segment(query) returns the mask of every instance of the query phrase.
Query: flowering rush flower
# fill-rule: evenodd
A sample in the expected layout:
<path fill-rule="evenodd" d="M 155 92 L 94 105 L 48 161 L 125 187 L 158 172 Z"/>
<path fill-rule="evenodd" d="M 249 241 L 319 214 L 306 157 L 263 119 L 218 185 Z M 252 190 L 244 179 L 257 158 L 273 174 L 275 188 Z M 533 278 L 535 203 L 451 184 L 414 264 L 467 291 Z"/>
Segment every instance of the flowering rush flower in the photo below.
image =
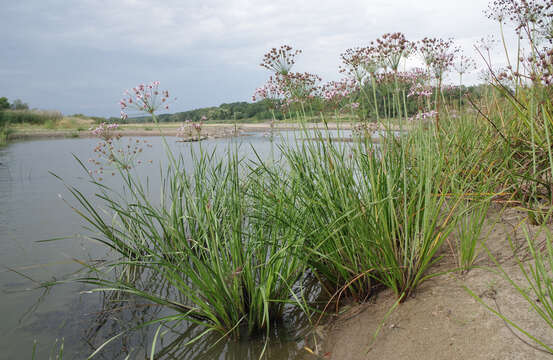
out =
<path fill-rule="evenodd" d="M 384 64 L 392 70 L 392 71 L 397 72 L 402 58 L 406 58 L 415 51 L 416 45 L 406 39 L 404 34 L 398 32 L 394 33 L 389 33 L 385 34 L 380 38 L 376 40 L 377 45 L 377 49 L 384 61 Z"/>
<path fill-rule="evenodd" d="M 436 78 L 440 80 L 447 71 L 453 66 L 454 60 L 460 49 L 454 47 L 452 39 L 445 40 L 437 38 L 423 38 L 419 43 L 418 49 L 422 56 L 427 67 L 433 71 Z"/>
<path fill-rule="evenodd" d="M 188 133 L 190 128 L 188 124 L 184 125 L 184 124 L 177 129 L 177 133 L 176 136 L 179 137 L 183 137 Z"/>
<path fill-rule="evenodd" d="M 101 138 L 105 140 L 109 140 L 112 136 L 111 132 L 117 129 L 119 125 L 116 123 L 107 124 L 103 122 L 96 127 L 96 128 L 92 127 L 89 129 L 92 133 L 93 135 Z"/>
<path fill-rule="evenodd" d="M 344 78 L 337 81 L 331 81 L 325 84 L 321 88 L 321 94 L 324 100 L 330 102 L 339 102 L 344 98 L 348 97 L 358 91 L 359 87 L 355 79 L 349 78 Z"/>
<path fill-rule="evenodd" d="M 424 120 L 428 119 L 433 118 L 435 117 L 437 113 L 435 110 L 431 110 L 431 111 L 419 113 L 416 115 L 410 118 L 410 120 Z"/>
<path fill-rule="evenodd" d="M 200 132 L 203 125 L 203 124 L 202 120 L 201 122 L 197 123 L 196 122 L 192 124 L 193 128 L 198 132 Z M 203 116 L 202 119 L 204 118 Z"/>
<path fill-rule="evenodd" d="M 429 86 L 425 85 L 418 83 L 420 84 L 417 84 L 411 88 L 409 93 L 408 93 L 407 97 L 411 97 L 415 96 L 418 98 L 427 98 L 431 96 L 432 94 L 432 88 Z"/>
<path fill-rule="evenodd" d="M 262 63 L 259 65 L 275 73 L 275 75 L 287 75 L 295 63 L 295 57 L 301 54 L 302 50 L 294 50 L 291 46 L 287 45 L 283 45 L 279 48 L 272 48 L 269 52 L 264 55 Z"/>
<path fill-rule="evenodd" d="M 141 84 L 131 89 L 124 92 L 123 97 L 119 102 L 121 109 L 121 117 L 124 121 L 128 116 L 127 111 L 129 109 L 134 109 L 140 112 L 144 112 L 153 115 L 157 110 L 162 109 L 168 110 L 169 108 L 170 96 L 168 91 L 159 89 L 160 81 L 154 81 L 147 84 Z M 171 100 L 177 100 L 175 98 Z"/>
<path fill-rule="evenodd" d="M 263 86 L 256 89 L 252 97 L 252 101 L 255 102 L 259 100 L 268 100 L 272 108 L 276 107 L 277 104 L 280 100 L 285 94 L 285 90 L 283 90 L 283 83 L 282 76 L 278 75 L 274 75 L 276 77 L 270 76 L 267 82 Z"/>

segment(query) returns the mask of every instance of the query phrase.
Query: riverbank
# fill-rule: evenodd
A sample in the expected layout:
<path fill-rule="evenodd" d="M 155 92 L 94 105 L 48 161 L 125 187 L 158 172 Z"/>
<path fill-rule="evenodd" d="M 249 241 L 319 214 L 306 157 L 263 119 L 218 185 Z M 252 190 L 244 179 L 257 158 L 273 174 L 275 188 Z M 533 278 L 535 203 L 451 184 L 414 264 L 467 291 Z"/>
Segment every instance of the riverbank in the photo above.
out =
<path fill-rule="evenodd" d="M 8 140 L 25 140 L 47 138 L 77 138 L 94 137 L 91 131 L 79 129 L 48 129 L 41 127 L 19 128 L 15 127 L 8 137 Z M 208 138 L 216 138 L 229 137 L 250 132 L 268 132 L 272 129 L 269 121 L 262 123 L 222 124 L 205 124 L 202 126 L 201 135 Z M 126 124 L 121 126 L 119 130 L 114 132 L 114 135 L 125 136 L 177 136 L 180 123 L 161 124 L 158 128 L 154 123 L 146 123 L 144 124 Z M 284 131 L 299 130 L 303 128 L 310 129 L 349 130 L 353 129 L 351 123 L 307 123 L 303 124 L 293 123 L 275 123 L 273 129 L 277 131 Z M 387 128 L 383 124 L 369 123 L 369 131 L 383 130 Z M 395 125 L 392 130 L 397 130 Z"/>
<path fill-rule="evenodd" d="M 477 359 L 548 359 L 552 356 L 527 345 L 516 336 L 525 337 L 479 303 L 468 293 L 468 288 L 488 305 L 541 339 L 551 339 L 551 330 L 534 311 L 529 311 L 529 305 L 508 281 L 497 273 L 497 269 L 484 252 L 478 259 L 475 268 L 463 275 L 456 272 L 450 272 L 425 282 L 416 292 L 416 296 L 401 304 L 391 313 L 387 314 L 394 305 L 396 298 L 391 290 L 384 290 L 367 303 L 344 306 L 339 315 L 333 317 L 320 329 L 325 334 L 321 349 L 311 349 L 325 359 L 345 360 L 388 359 L 406 360 Z M 489 215 L 484 233 L 488 233 L 487 246 L 509 276 L 523 288 L 528 287 L 509 244 L 509 237 L 513 242 L 517 256 L 529 262 L 524 231 L 536 236 L 536 241 L 544 243 L 545 237 L 539 226 L 528 225 L 525 221 L 526 213 L 515 208 L 510 208 L 503 212 L 496 210 Z M 455 259 L 446 243 L 443 252 L 444 258 L 433 272 L 446 272 L 455 267 Z"/>

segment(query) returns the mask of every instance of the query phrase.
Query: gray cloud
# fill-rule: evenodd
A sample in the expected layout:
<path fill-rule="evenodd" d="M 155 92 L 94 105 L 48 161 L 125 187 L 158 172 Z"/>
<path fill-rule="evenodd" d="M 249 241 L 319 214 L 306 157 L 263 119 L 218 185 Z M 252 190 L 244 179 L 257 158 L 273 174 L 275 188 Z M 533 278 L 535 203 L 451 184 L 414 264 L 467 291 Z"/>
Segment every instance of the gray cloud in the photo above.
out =
<path fill-rule="evenodd" d="M 453 37 L 472 55 L 471 46 L 475 40 L 498 29 L 481 14 L 488 0 L 447 1 L 429 0 L 416 2 L 412 1 L 357 0 L 344 2 L 330 1 L 296 1 L 206 0 L 202 1 L 104 0 L 23 0 L 4 5 L 0 18 L 0 30 L 6 35 L 0 59 L 0 96 L 23 99 L 36 107 L 61 110 L 65 113 L 81 112 L 99 115 L 118 115 L 118 99 L 123 90 L 145 81 L 158 80 L 180 98 L 171 111 L 249 99 L 255 88 L 263 83 L 268 74 L 257 65 L 267 48 L 287 43 L 304 50 L 297 66 L 298 70 L 320 73 L 326 80 L 337 79 L 338 55 L 348 47 L 364 45 L 386 32 L 401 31 L 414 40 L 424 37 Z"/>

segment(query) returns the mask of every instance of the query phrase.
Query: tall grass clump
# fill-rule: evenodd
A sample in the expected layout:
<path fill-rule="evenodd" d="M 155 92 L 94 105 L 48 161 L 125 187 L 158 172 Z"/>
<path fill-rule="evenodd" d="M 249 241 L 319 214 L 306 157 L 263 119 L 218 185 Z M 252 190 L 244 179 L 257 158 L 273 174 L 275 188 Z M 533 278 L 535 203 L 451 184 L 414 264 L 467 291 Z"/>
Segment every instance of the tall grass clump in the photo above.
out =
<path fill-rule="evenodd" d="M 482 237 L 482 232 L 490 204 L 490 200 L 483 200 L 481 201 L 469 202 L 463 204 L 456 218 L 456 224 L 455 228 L 457 237 L 454 250 L 459 268 L 463 273 L 472 268 L 477 257 L 484 249 L 485 241 Z"/>
<path fill-rule="evenodd" d="M 414 127 L 409 134 L 397 140 L 389 134 L 378 156 L 375 151 L 361 154 L 361 174 L 367 183 L 366 188 L 367 204 L 376 204 L 367 208 L 373 220 L 374 264 L 376 271 L 375 277 L 381 282 L 394 290 L 398 297 L 409 296 L 425 280 L 429 277 L 428 270 L 439 258 L 437 254 L 453 226 L 452 216 L 454 211 L 445 211 L 446 198 L 439 193 L 445 178 L 442 173 L 444 164 L 434 137 L 431 133 Z"/>
<path fill-rule="evenodd" d="M 443 175 L 447 177 L 444 181 L 444 187 L 441 189 L 443 196 L 459 201 L 448 203 L 457 207 L 454 211 L 454 241 L 449 243 L 461 271 L 466 272 L 472 267 L 477 257 L 483 249 L 485 241 L 482 236 L 482 231 L 493 199 L 504 195 L 503 171 L 498 160 L 502 152 L 495 133 L 473 113 L 465 112 L 458 119 L 444 118 L 442 124 L 443 131 L 438 134 L 440 143 L 448 150 L 443 153 L 444 161 Z"/>
<path fill-rule="evenodd" d="M 369 236 L 370 222 L 363 210 L 364 206 L 361 195 L 361 187 L 358 183 L 358 177 L 355 173 L 356 164 L 347 147 L 331 143 L 319 133 L 314 140 L 305 141 L 298 145 L 288 145 L 282 149 L 284 154 L 282 167 L 265 168 L 271 177 L 286 185 L 287 203 L 291 205 L 284 208 L 285 212 L 279 212 L 276 207 L 281 207 L 280 203 L 272 202 L 265 203 L 268 207 L 265 212 L 279 221 L 306 237 L 305 245 L 298 254 L 306 263 L 322 285 L 328 295 L 332 295 L 342 287 L 348 285 L 349 294 L 361 300 L 371 293 L 370 262 L 370 247 L 366 240 Z M 277 171 L 281 168 L 289 169 L 286 171 Z"/>
<path fill-rule="evenodd" d="M 102 267 L 92 266 L 90 276 L 81 277 L 76 280 L 99 286 L 97 290 L 125 292 L 136 295 L 176 311 L 171 321 L 186 320 L 205 327 L 204 335 L 211 332 L 235 338 L 269 329 L 270 325 L 282 319 L 285 306 L 292 298 L 294 286 L 303 274 L 303 265 L 294 255 L 302 244 L 301 234 L 270 219 L 258 210 L 266 208 L 266 201 L 280 202 L 283 189 L 273 182 L 271 188 L 271 197 L 259 196 L 260 186 L 267 181 L 264 177 L 244 166 L 236 156 L 216 161 L 213 154 L 202 153 L 192 154 L 193 165 L 186 164 L 182 157 L 173 157 L 170 165 L 162 174 L 163 183 L 160 201 L 152 201 L 150 195 L 127 166 L 120 168 L 123 191 L 116 191 L 98 183 L 98 193 L 90 200 L 75 188 L 69 188 L 80 206 L 75 210 L 88 221 L 89 227 L 97 232 L 96 239 L 113 251 L 113 261 Z M 155 273 L 168 286 L 162 291 L 155 291 L 145 286 L 137 279 L 148 273 Z M 104 216 L 100 209 L 108 212 L 108 217 Z"/>
<path fill-rule="evenodd" d="M 444 212 L 445 197 L 439 195 L 442 164 L 432 135 L 421 130 L 413 130 L 411 134 L 398 137 L 390 131 L 380 145 L 373 144 L 366 140 L 361 140 L 352 146 L 336 143 L 320 134 L 313 140 L 296 145 L 285 145 L 282 149 L 286 167 L 290 169 L 282 174 L 272 171 L 271 177 L 282 176 L 294 205 L 286 208 L 291 212 L 279 215 L 305 236 L 304 247 L 300 255 L 329 294 L 349 294 L 360 300 L 368 297 L 374 287 L 380 284 L 392 289 L 399 298 L 406 299 L 429 275 L 428 270 L 439 258 L 437 253 L 452 228 L 451 213 Z M 276 210 L 268 210 L 267 214 L 277 214 Z"/>

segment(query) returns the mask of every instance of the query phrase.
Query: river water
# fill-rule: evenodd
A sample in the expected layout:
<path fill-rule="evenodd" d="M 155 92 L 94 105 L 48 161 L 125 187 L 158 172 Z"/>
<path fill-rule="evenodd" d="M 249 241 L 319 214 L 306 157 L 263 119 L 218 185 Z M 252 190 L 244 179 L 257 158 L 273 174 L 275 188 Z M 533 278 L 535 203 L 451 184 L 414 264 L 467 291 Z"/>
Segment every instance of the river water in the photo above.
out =
<path fill-rule="evenodd" d="M 86 195 L 91 196 L 95 189 L 75 157 L 85 162 L 96 155 L 92 152 L 99 139 L 87 138 L 83 139 L 52 139 L 17 142 L 0 149 L 0 315 L 0 359 L 30 359 L 36 341 L 37 359 L 47 359 L 63 340 L 64 359 L 85 358 L 99 345 L 111 337 L 144 322 L 169 313 L 134 299 L 114 299 L 102 293 L 87 293 L 86 285 L 68 284 L 55 286 L 47 290 L 36 289 L 38 282 L 62 280 L 83 267 L 76 260 L 89 261 L 105 257 L 105 249 L 83 235 L 83 220 L 67 205 L 75 203 L 62 182 L 52 172 L 69 185 L 75 186 Z M 264 343 L 263 339 L 234 342 L 222 341 L 213 347 L 218 338 L 206 338 L 197 344 L 190 346 L 182 345 L 201 329 L 183 326 L 170 332 L 155 351 L 173 359 L 257 359 Z M 179 143 L 173 138 L 167 138 L 167 142 L 173 153 L 182 153 L 185 158 L 194 150 L 215 151 L 222 156 L 231 148 L 237 149 L 242 156 L 254 158 L 254 150 L 264 159 L 277 155 L 279 143 L 295 137 L 291 132 L 283 132 L 272 142 L 260 132 L 236 138 L 207 140 L 200 143 Z M 307 354 L 303 348 L 305 339 L 309 331 L 301 314 L 290 312 L 285 322 L 273 329 L 267 359 L 302 359 Z M 155 327 L 134 330 L 119 338 L 95 357 L 101 359 L 123 359 L 129 353 L 131 358 L 144 358 L 148 356 Z M 142 164 L 136 170 L 142 179 L 148 177 L 151 189 L 159 188 L 159 169 L 166 160 L 166 153 L 160 137 L 122 138 L 120 142 L 134 144 L 138 140 L 143 150 L 140 157 Z M 108 185 L 117 186 L 116 179 L 106 170 L 103 181 Z M 54 241 L 40 241 L 61 238 Z"/>

